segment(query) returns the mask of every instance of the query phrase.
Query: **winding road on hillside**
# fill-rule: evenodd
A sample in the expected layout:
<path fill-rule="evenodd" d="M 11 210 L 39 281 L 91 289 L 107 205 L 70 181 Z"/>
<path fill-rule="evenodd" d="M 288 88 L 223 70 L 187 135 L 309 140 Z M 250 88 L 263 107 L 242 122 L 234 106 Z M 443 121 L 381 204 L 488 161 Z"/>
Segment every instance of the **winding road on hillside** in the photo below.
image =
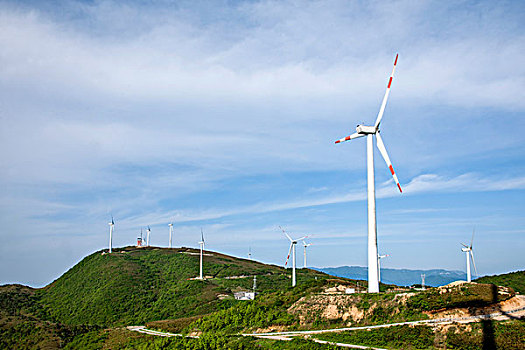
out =
<path fill-rule="evenodd" d="M 511 318 L 521 318 L 525 317 L 525 307 L 521 307 L 510 310 L 486 314 L 471 316 L 444 318 L 440 318 L 423 320 L 392 323 L 368 326 L 351 327 L 316 330 L 278 332 L 258 333 L 244 333 L 238 335 L 286 341 L 291 340 L 291 337 L 298 336 L 308 336 L 325 333 L 334 332 L 340 332 L 358 330 L 367 330 L 377 328 L 381 328 L 404 325 L 429 324 L 441 324 L 453 322 L 459 322 L 463 323 L 474 322 L 481 320 L 503 320 Z M 148 329 L 144 326 L 128 326 L 128 330 L 156 336 L 168 337 L 179 336 L 183 336 L 182 334 L 178 334 L 153 330 Z M 335 345 L 343 347 L 359 349 L 369 349 L 384 350 L 384 349 L 351 344 L 338 343 L 334 343 L 312 338 L 309 339 L 319 343 Z M 525 300 L 525 296 L 520 296 L 520 298 Z M 190 336 L 194 338 L 199 336 Z"/>

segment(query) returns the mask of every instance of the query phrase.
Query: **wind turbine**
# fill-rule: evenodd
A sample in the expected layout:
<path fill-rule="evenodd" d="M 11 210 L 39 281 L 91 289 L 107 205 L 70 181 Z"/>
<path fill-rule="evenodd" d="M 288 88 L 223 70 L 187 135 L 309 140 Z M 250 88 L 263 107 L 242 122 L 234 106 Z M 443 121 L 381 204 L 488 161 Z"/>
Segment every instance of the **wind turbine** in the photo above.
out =
<path fill-rule="evenodd" d="M 203 251 L 205 243 L 203 233 L 203 231 L 201 227 L 201 241 L 199 242 L 200 248 L 200 268 L 199 279 L 203 280 Z"/>
<path fill-rule="evenodd" d="M 150 244 L 150 234 L 151 230 L 149 226 L 147 228 L 147 245 L 149 248 Z"/>
<path fill-rule="evenodd" d="M 292 253 L 292 287 L 296 287 L 296 246 L 297 242 L 304 239 L 308 237 L 309 236 L 305 236 L 295 240 L 290 237 L 285 231 L 282 227 L 278 226 L 290 241 L 291 242 L 287 258 L 285 263 L 285 267 L 286 267 L 290 257 L 290 253 Z"/>
<path fill-rule="evenodd" d="M 375 195 L 374 163 L 373 146 L 373 135 L 376 135 L 377 146 L 389 169 L 400 192 L 402 192 L 402 190 L 380 134 L 379 126 L 382 119 L 386 104 L 388 99 L 393 78 L 398 58 L 397 54 L 394 62 L 393 69 L 388 82 L 386 92 L 383 99 L 378 116 L 373 126 L 358 125 L 356 128 L 356 133 L 336 141 L 336 144 L 342 142 L 365 136 L 367 137 L 367 171 L 368 193 L 368 293 L 379 293 L 377 249 L 377 235 L 376 218 Z"/>
<path fill-rule="evenodd" d="M 308 243 L 308 245 L 304 239 L 303 238 L 303 242 L 304 252 L 304 262 L 303 267 L 306 268 L 307 266 L 307 261 L 306 248 L 312 245 L 312 243 Z"/>
<path fill-rule="evenodd" d="M 170 223 L 169 226 L 169 248 L 172 248 L 172 239 L 173 227 L 173 223 Z"/>
<path fill-rule="evenodd" d="M 379 253 L 377 257 L 378 265 L 378 282 L 382 281 L 381 280 L 381 273 L 380 260 L 384 258 L 389 257 L 389 255 L 388 254 L 384 255 L 379 255 Z"/>
<path fill-rule="evenodd" d="M 109 227 L 109 253 L 112 253 L 112 237 L 114 229 L 114 221 L 112 216 L 112 219 L 110 223 L 108 223 Z"/>
<path fill-rule="evenodd" d="M 463 247 L 461 250 L 466 253 L 467 273 L 467 282 L 471 282 L 471 276 L 470 259 L 472 259 L 472 263 L 473 263 L 476 274 L 476 276 L 478 275 L 474 259 L 472 247 L 473 247 L 474 229 L 473 231 L 470 246 L 468 246 L 462 243 Z"/>
<path fill-rule="evenodd" d="M 249 247 L 248 258 L 250 261 L 251 259 L 251 254 L 252 256 L 251 251 L 251 247 Z"/>

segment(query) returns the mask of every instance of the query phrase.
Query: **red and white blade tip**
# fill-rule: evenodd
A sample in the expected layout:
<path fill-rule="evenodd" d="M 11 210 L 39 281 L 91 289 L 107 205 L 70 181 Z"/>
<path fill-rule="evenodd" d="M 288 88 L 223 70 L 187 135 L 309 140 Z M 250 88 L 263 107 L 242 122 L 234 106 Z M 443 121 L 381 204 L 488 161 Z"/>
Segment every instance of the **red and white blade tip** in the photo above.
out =
<path fill-rule="evenodd" d="M 347 136 L 347 137 L 340 139 L 336 141 L 335 140 L 335 144 L 350 140 L 351 138 L 351 136 Z"/>

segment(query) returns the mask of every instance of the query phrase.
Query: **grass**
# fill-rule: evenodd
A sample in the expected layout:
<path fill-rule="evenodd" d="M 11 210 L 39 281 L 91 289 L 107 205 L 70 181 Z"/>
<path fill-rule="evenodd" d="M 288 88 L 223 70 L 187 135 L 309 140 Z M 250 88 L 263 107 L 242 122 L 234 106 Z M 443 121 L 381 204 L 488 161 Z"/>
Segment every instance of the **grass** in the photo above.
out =
<path fill-rule="evenodd" d="M 490 276 L 486 276 L 476 279 L 475 282 L 482 283 L 491 283 L 496 285 L 510 287 L 516 292 L 523 294 L 525 293 L 525 271 L 517 271 L 510 273 Z"/>

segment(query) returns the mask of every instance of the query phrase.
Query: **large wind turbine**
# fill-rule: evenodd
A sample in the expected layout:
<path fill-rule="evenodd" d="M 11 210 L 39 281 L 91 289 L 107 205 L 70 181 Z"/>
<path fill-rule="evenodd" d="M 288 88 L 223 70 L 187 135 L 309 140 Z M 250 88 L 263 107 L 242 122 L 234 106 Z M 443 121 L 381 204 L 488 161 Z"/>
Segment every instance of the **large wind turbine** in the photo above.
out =
<path fill-rule="evenodd" d="M 149 226 L 147 228 L 147 245 L 149 248 L 150 244 L 150 234 L 151 230 Z"/>
<path fill-rule="evenodd" d="M 173 227 L 173 223 L 170 223 L 169 226 L 169 248 L 172 248 L 172 239 Z"/>
<path fill-rule="evenodd" d="M 114 229 L 114 221 L 112 216 L 112 219 L 110 223 L 108 223 L 109 227 L 109 253 L 112 253 L 112 237 Z"/>
<path fill-rule="evenodd" d="M 384 255 L 379 255 L 377 256 L 378 266 L 378 282 L 382 281 L 381 280 L 381 271 L 380 260 L 389 256 L 388 254 Z"/>
<path fill-rule="evenodd" d="M 292 253 L 292 287 L 296 287 L 296 246 L 297 242 L 306 238 L 308 237 L 306 236 L 302 237 L 298 239 L 292 239 L 285 231 L 282 227 L 279 226 L 282 231 L 290 241 L 291 242 L 290 247 L 287 258 L 285 263 L 285 267 L 286 267 L 290 257 L 290 253 Z"/>
<path fill-rule="evenodd" d="M 403 192 L 396 175 L 380 134 L 379 126 L 382 118 L 390 91 L 391 86 L 397 62 L 398 56 L 396 53 L 393 69 L 388 82 L 386 91 L 374 126 L 357 125 L 356 132 L 335 142 L 338 143 L 361 137 L 367 136 L 367 171 L 368 193 L 368 293 L 379 293 L 377 249 L 377 235 L 376 218 L 375 195 L 374 163 L 373 148 L 373 135 L 376 135 L 377 146 L 389 169 L 400 192 Z"/>
<path fill-rule="evenodd" d="M 199 279 L 203 280 L 203 252 L 205 243 L 203 233 L 202 227 L 201 229 L 201 241 L 199 242 L 200 248 L 200 268 Z"/>
<path fill-rule="evenodd" d="M 463 247 L 461 250 L 466 253 L 467 273 L 467 282 L 471 282 L 471 276 L 470 259 L 472 259 L 472 262 L 477 276 L 478 274 L 475 263 L 472 249 L 473 245 L 474 229 L 473 231 L 470 246 L 468 246 L 462 243 Z"/>
<path fill-rule="evenodd" d="M 307 266 L 307 261 L 306 248 L 312 245 L 312 243 L 308 243 L 308 245 L 304 239 L 303 238 L 304 255 L 304 262 L 303 267 L 306 268 Z"/>

